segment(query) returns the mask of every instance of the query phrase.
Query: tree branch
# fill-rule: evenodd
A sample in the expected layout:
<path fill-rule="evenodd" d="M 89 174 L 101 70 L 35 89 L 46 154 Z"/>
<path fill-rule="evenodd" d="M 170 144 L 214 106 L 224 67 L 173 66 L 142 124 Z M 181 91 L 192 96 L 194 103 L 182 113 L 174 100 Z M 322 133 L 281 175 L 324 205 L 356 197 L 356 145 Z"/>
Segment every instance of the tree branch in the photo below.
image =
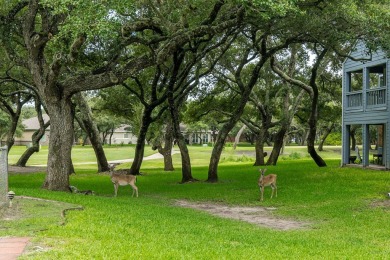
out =
<path fill-rule="evenodd" d="M 311 96 L 313 95 L 313 91 L 311 87 L 303 82 L 292 78 L 285 73 L 278 67 L 277 62 L 274 56 L 271 56 L 270 61 L 271 67 L 274 72 L 289 83 L 300 87 L 306 91 Z"/>

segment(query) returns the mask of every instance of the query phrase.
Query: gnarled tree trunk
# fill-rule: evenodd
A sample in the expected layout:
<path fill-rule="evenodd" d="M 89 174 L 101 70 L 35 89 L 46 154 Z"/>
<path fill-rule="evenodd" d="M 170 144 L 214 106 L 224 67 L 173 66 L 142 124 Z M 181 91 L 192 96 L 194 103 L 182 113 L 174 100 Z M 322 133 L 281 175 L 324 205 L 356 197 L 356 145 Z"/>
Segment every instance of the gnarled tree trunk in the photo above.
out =
<path fill-rule="evenodd" d="M 255 161 L 254 166 L 258 166 L 265 165 L 265 161 L 264 159 L 267 154 L 268 153 L 264 152 L 264 146 L 265 132 L 268 131 L 262 128 L 256 136 L 255 149 Z"/>
<path fill-rule="evenodd" d="M 85 98 L 81 92 L 74 95 L 75 99 L 81 113 L 78 116 L 78 120 L 80 127 L 82 127 L 88 136 L 92 146 L 94 150 L 97 161 L 98 167 L 98 172 L 102 172 L 109 171 L 109 167 L 105 153 L 103 147 L 101 138 L 97 127 L 93 120 L 91 110 Z"/>
<path fill-rule="evenodd" d="M 2 94 L 0 97 L 0 102 L 2 105 L 2 109 L 6 112 L 7 112 L 10 117 L 11 121 L 11 124 L 8 130 L 7 135 L 6 144 L 8 149 L 7 152 L 9 153 L 13 145 L 14 145 L 15 139 L 14 137 L 16 132 L 22 109 L 23 105 L 29 101 L 31 99 L 32 95 L 27 95 L 27 96 L 23 101 L 21 92 L 16 92 L 16 93 L 8 95 L 11 99 L 12 100 L 13 100 L 11 104 L 9 104 Z"/>
<path fill-rule="evenodd" d="M 38 121 L 40 126 L 38 130 L 33 133 L 32 138 L 32 146 L 27 149 L 22 155 L 19 159 L 16 165 L 21 167 L 25 167 L 29 159 L 35 152 L 39 152 L 40 147 L 39 142 L 44 135 L 46 130 L 50 124 L 50 121 L 49 121 L 45 123 L 42 116 L 41 106 L 41 102 L 39 100 L 35 100 L 35 107 L 37 114 Z"/>
<path fill-rule="evenodd" d="M 174 88 L 177 78 L 179 70 L 185 55 L 176 53 L 173 60 L 174 66 L 169 84 L 168 85 L 167 99 L 168 101 L 170 114 L 172 119 L 173 132 L 181 153 L 182 169 L 182 183 L 190 182 L 195 180 L 192 175 L 191 162 L 185 138 L 181 132 L 180 127 L 180 119 L 178 107 L 179 106 L 178 101 L 174 96 L 175 91 Z"/>
<path fill-rule="evenodd" d="M 186 143 L 185 139 L 183 135 L 180 130 L 180 123 L 179 116 L 177 108 L 174 104 L 174 100 L 170 98 L 170 94 L 168 94 L 168 98 L 170 105 L 170 109 L 172 118 L 173 126 L 173 132 L 179 148 L 180 149 L 182 165 L 182 183 L 194 181 L 196 180 L 192 177 L 191 162 L 188 149 Z"/>
<path fill-rule="evenodd" d="M 325 161 L 322 158 L 317 152 L 315 149 L 315 139 L 317 130 L 318 112 L 318 94 L 319 96 L 318 90 L 314 82 L 311 85 L 313 90 L 312 103 L 312 108 L 309 120 L 308 122 L 309 126 L 309 134 L 307 140 L 307 146 L 308 152 L 317 165 L 317 166 L 322 167 L 326 167 L 327 165 Z"/>
<path fill-rule="evenodd" d="M 135 149 L 135 154 L 133 162 L 130 169 L 130 174 L 135 175 L 139 175 L 140 173 L 140 169 L 143 161 L 145 144 L 145 140 L 147 132 L 149 127 L 152 122 L 151 114 L 153 110 L 154 109 L 145 108 L 142 118 L 141 126 L 138 134 L 137 141 Z"/>
<path fill-rule="evenodd" d="M 74 114 L 72 103 L 70 98 L 63 99 L 65 98 L 57 97 L 59 98 L 47 98 L 46 103 L 51 123 L 50 133 L 49 152 L 50 156 L 48 157 L 46 178 L 42 187 L 51 190 L 56 190 L 69 191 L 69 175 L 72 171 L 71 155 L 71 151 L 74 140 L 73 138 L 74 132 L 73 126 Z"/>
<path fill-rule="evenodd" d="M 328 126 L 326 127 L 325 132 L 322 137 L 319 145 L 318 148 L 319 151 L 323 151 L 323 148 L 325 141 L 335 126 L 335 123 L 334 122 L 330 122 Z"/>
<path fill-rule="evenodd" d="M 182 183 L 188 182 L 195 181 L 195 180 L 192 176 L 191 162 L 188 149 L 186 143 L 185 139 L 183 135 L 180 130 L 180 122 L 178 110 L 175 104 L 175 102 L 173 98 L 173 92 L 169 92 L 168 95 L 169 106 L 171 114 L 173 126 L 173 132 L 179 148 L 180 149 L 182 165 Z"/>
<path fill-rule="evenodd" d="M 284 124 L 283 123 L 281 127 L 279 130 L 276 134 L 274 138 L 274 143 L 272 151 L 267 161 L 266 165 L 276 165 L 280 154 L 280 152 L 283 146 L 284 138 L 286 134 L 288 129 L 288 125 Z"/>
<path fill-rule="evenodd" d="M 246 125 L 243 125 L 238 132 L 235 138 L 234 144 L 233 145 L 233 149 L 235 150 L 240 140 L 241 136 L 244 131 L 246 127 Z"/>
<path fill-rule="evenodd" d="M 164 171 L 174 171 L 173 161 L 172 158 L 173 138 L 173 127 L 171 122 L 167 122 L 165 129 L 164 140 L 164 147 L 163 147 L 161 142 L 157 141 L 154 145 L 154 149 L 157 149 L 159 153 L 163 155 L 164 161 Z"/>
<path fill-rule="evenodd" d="M 244 92 L 241 98 L 240 102 L 235 110 L 232 114 L 231 118 L 227 121 L 219 132 L 215 143 L 212 152 L 209 165 L 208 176 L 207 182 L 218 182 L 218 166 L 220 158 L 224 145 L 226 139 L 228 135 L 231 130 L 239 120 L 244 110 L 246 104 L 249 98 L 250 93 L 252 89 L 251 87 Z"/>

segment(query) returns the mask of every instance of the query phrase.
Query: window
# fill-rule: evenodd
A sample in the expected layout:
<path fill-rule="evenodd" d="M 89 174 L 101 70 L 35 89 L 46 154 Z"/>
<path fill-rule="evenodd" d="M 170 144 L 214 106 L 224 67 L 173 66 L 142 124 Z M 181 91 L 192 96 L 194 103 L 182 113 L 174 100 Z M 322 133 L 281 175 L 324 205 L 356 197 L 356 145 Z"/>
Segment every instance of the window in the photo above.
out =
<path fill-rule="evenodd" d="M 350 72 L 348 73 L 349 79 L 349 83 L 348 90 L 351 92 L 355 91 L 359 91 L 363 89 L 363 70 L 357 70 L 359 71 Z"/>
<path fill-rule="evenodd" d="M 204 134 L 203 137 L 203 143 L 208 143 L 208 134 Z"/>
<path fill-rule="evenodd" d="M 124 133 L 124 138 L 128 139 L 129 137 L 129 133 Z"/>
<path fill-rule="evenodd" d="M 372 89 L 374 88 L 378 88 L 385 87 L 386 85 L 386 65 L 384 64 L 373 67 L 370 67 L 369 70 L 369 84 L 368 88 Z"/>

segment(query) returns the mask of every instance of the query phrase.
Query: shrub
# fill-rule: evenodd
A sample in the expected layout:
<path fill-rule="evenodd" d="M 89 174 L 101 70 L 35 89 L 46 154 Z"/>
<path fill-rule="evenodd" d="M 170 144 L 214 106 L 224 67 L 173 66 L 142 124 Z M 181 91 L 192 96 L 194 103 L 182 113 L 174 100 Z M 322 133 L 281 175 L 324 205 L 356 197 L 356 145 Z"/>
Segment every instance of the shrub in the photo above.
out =
<path fill-rule="evenodd" d="M 283 156 L 282 159 L 285 160 L 297 160 L 302 158 L 302 157 L 301 153 L 295 152 L 293 152 L 287 156 Z"/>
<path fill-rule="evenodd" d="M 324 144 L 327 145 L 341 145 L 341 134 L 340 132 L 336 132 L 334 133 L 330 133 L 328 137 L 326 139 Z"/>

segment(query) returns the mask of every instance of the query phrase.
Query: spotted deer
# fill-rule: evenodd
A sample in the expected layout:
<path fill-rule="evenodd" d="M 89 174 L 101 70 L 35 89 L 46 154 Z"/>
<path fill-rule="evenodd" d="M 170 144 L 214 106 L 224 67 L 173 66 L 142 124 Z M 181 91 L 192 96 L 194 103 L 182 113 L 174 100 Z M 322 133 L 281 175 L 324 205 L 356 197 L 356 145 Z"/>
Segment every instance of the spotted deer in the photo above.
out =
<path fill-rule="evenodd" d="M 135 193 L 137 198 L 138 196 L 138 189 L 136 185 L 135 186 L 136 180 L 136 176 L 134 175 L 125 174 L 128 172 L 125 170 L 118 170 L 114 171 L 115 165 L 111 164 L 109 167 L 110 176 L 111 180 L 114 185 L 115 195 L 116 198 L 118 189 L 119 186 L 124 186 L 129 185 L 131 186 L 133 190 L 132 197 L 133 197 Z"/>
<path fill-rule="evenodd" d="M 275 174 L 271 174 L 264 176 L 264 172 L 265 173 L 267 169 L 259 169 L 259 172 L 261 172 L 260 179 L 259 177 L 258 183 L 259 189 L 260 187 L 261 196 L 260 200 L 263 201 L 264 188 L 269 185 L 272 189 L 271 199 L 273 198 L 274 190 L 276 191 L 276 198 L 277 196 L 277 185 L 276 187 L 277 175 Z"/>

